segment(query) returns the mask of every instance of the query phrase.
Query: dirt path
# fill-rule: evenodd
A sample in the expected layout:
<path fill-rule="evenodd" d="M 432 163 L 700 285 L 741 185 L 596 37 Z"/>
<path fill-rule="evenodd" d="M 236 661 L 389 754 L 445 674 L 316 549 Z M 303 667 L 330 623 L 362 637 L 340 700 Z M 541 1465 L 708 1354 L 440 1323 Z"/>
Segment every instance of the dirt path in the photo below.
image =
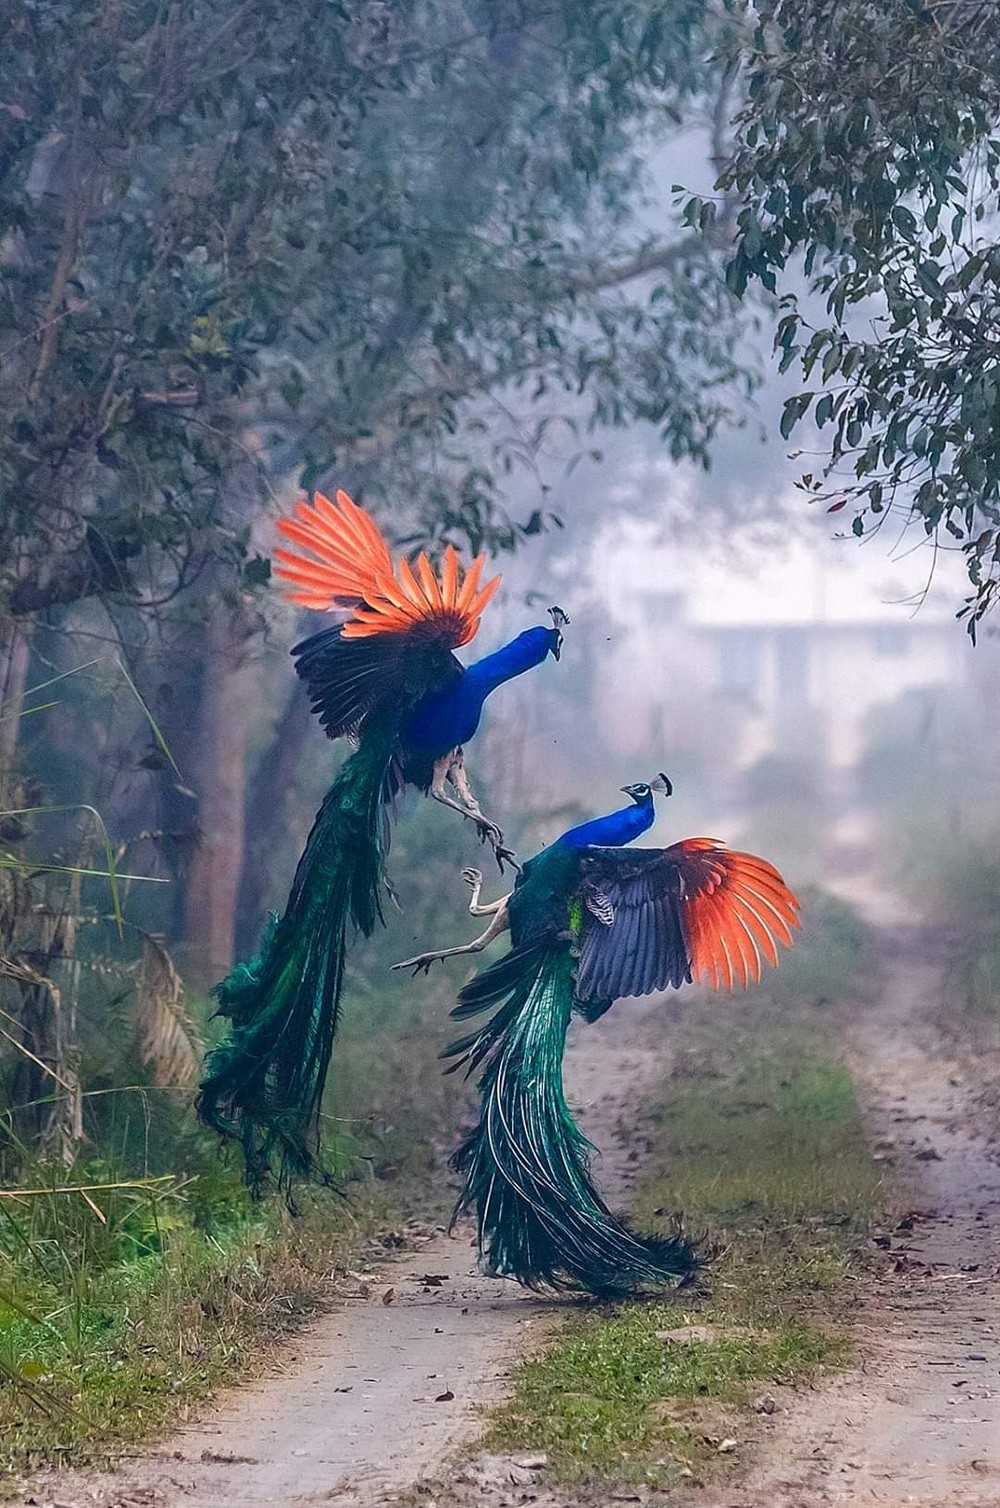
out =
<path fill-rule="evenodd" d="M 31 1501 L 53 1508 L 291 1508 L 321 1503 L 336 1508 L 369 1508 L 439 1467 L 451 1451 L 477 1434 L 483 1406 L 500 1395 L 511 1363 L 558 1321 L 566 1305 L 536 1299 L 509 1283 L 486 1279 L 476 1272 L 469 1229 L 451 1238 L 442 1234 L 416 1251 L 380 1265 L 332 1313 L 299 1335 L 267 1376 L 231 1394 L 149 1454 L 127 1463 L 116 1474 L 54 1472 L 30 1484 Z M 575 1034 L 566 1065 L 568 1092 L 588 1132 L 605 1153 L 598 1169 L 605 1189 L 620 1198 L 632 1177 L 638 1158 L 619 1138 L 622 1125 L 635 1125 L 636 1107 L 664 1071 L 662 1019 L 656 1031 L 657 1007 L 652 1001 L 630 1013 Z"/>
<path fill-rule="evenodd" d="M 920 927 L 902 924 L 883 909 L 885 983 L 878 1004 L 855 1021 L 852 1035 L 857 1074 L 868 1103 L 877 1152 L 893 1165 L 913 1207 L 891 1239 L 890 1269 L 863 1306 L 859 1320 L 860 1368 L 773 1420 L 771 1441 L 749 1483 L 719 1501 L 773 1508 L 814 1508 L 831 1503 L 858 1508 L 906 1504 L 929 1508 L 996 1508 L 1000 1501 L 1000 1162 L 996 1142 L 988 1136 L 964 1068 L 949 1055 L 935 1022 L 942 1009 L 945 961 Z"/>

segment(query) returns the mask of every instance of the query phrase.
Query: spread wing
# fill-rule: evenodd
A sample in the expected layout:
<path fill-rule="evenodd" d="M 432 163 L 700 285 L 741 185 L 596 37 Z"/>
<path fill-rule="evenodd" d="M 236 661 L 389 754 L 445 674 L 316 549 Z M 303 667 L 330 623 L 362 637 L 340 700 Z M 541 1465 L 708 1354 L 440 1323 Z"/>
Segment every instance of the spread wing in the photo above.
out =
<path fill-rule="evenodd" d="M 391 709 L 416 706 L 423 696 L 445 688 L 465 672 L 447 646 L 431 639 L 422 642 L 400 632 L 356 639 L 346 638 L 344 625 L 334 625 L 292 647 L 296 671 L 307 686 L 312 708 L 330 738 L 360 736 L 368 719 Z"/>
<path fill-rule="evenodd" d="M 317 492 L 311 503 L 297 502 L 292 516 L 278 521 L 278 531 L 296 547 L 275 550 L 275 574 L 286 582 L 289 600 L 314 609 L 347 612 L 346 620 L 305 640 L 293 649 L 297 672 L 307 684 L 312 704 L 330 737 L 358 733 L 369 716 L 402 703 L 411 705 L 430 692 L 444 688 L 463 671 L 451 651 L 469 642 L 478 631 L 481 614 L 500 581 L 499 575 L 480 586 L 486 555 L 480 555 L 464 570 L 453 546 L 446 547 L 439 575 L 424 553 L 412 565 L 402 558 L 395 568 L 387 544 L 371 517 L 341 490 L 333 502 Z"/>
<path fill-rule="evenodd" d="M 743 987 L 759 981 L 764 963 L 778 964 L 777 942 L 792 946 L 792 930 L 798 926 L 798 901 L 773 865 L 753 855 L 730 850 L 713 839 L 691 838 L 663 850 L 635 850 L 593 847 L 584 851 L 581 862 L 579 955 L 574 994 L 582 1003 L 646 994 L 699 978 L 715 989 Z"/>

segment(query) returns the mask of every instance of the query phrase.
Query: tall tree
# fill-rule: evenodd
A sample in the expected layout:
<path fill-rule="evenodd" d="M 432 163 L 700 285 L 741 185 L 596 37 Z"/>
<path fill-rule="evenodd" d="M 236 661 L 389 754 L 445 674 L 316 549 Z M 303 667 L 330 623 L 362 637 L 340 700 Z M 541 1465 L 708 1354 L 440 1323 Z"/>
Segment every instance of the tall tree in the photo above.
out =
<path fill-rule="evenodd" d="M 202 803 L 188 938 L 210 967 L 226 962 L 245 757 L 234 711 L 212 694 L 246 658 L 247 594 L 268 574 L 253 533 L 278 484 L 354 476 L 395 511 L 396 536 L 438 540 L 464 533 L 476 547 L 507 548 L 542 519 L 512 520 L 502 507 L 503 470 L 544 445 L 555 424 L 657 422 L 671 454 L 706 460 L 712 434 L 747 381 L 739 360 L 740 323 L 710 245 L 674 222 L 653 233 L 643 224 L 644 154 L 664 121 L 689 122 L 715 88 L 729 17 L 692 0 L 563 0 L 539 6 L 511 0 L 412 0 L 405 4 L 206 0 L 170 10 L 139 0 L 13 0 L 0 71 L 0 603 L 3 682 L 16 703 L 31 625 L 92 597 L 129 623 L 170 615 L 181 591 L 200 604 L 208 625 L 197 656 L 211 655 L 189 727 L 193 749 L 225 749 L 228 807 L 205 806 L 211 772 L 184 765 Z"/>
<path fill-rule="evenodd" d="M 894 512 L 912 520 L 943 545 L 953 538 L 966 555 L 973 590 L 964 610 L 972 631 L 1000 594 L 1000 246 L 996 230 L 1000 191 L 1000 29 L 993 0 L 760 0 L 746 44 L 746 106 L 738 121 L 738 143 L 719 186 L 744 197 L 728 284 L 739 295 L 754 281 L 783 296 L 774 339 L 783 370 L 796 365 L 808 387 L 787 401 L 781 428 L 786 438 L 806 415 L 831 436 L 822 479 L 804 478 L 805 487 L 836 511 L 851 506 L 855 535 L 881 526 Z M 779 276 L 802 257 L 810 291 L 821 296 L 826 315 L 815 321 Z M 686 209 L 691 223 L 711 224 L 713 204 L 695 200 Z"/>

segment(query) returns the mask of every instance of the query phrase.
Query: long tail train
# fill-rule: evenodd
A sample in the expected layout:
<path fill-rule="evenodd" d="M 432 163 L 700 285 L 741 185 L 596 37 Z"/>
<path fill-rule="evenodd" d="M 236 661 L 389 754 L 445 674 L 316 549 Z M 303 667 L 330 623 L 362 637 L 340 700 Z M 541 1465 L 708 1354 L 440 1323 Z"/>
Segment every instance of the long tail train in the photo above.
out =
<path fill-rule="evenodd" d="M 590 1145 L 572 1119 L 563 1092 L 562 1057 L 573 1004 L 572 959 L 540 942 L 514 950 L 463 988 L 453 1016 L 460 1020 L 498 1006 L 487 1025 L 447 1047 L 442 1057 L 458 1059 L 450 1072 L 467 1063 L 468 1074 L 486 1064 L 478 1086 L 483 1099 L 478 1123 L 454 1156 L 452 1165 L 466 1179 L 455 1211 L 476 1210 L 480 1250 L 494 1274 L 515 1278 L 531 1288 L 582 1289 L 607 1298 L 688 1276 L 698 1264 L 694 1250 L 683 1237 L 642 1237 L 611 1212 L 596 1189 L 589 1170 Z"/>
<path fill-rule="evenodd" d="M 297 1178 L 330 1179 L 319 1158 L 319 1109 L 338 1022 L 349 921 L 367 937 L 381 918 L 381 889 L 387 841 L 386 803 L 394 792 L 390 758 L 362 748 L 347 759 L 322 804 L 297 867 L 283 916 L 273 915 L 256 959 L 239 965 L 214 989 L 219 1014 L 232 1020 L 230 1035 L 210 1053 L 197 1103 L 200 1118 L 222 1136 L 242 1143 L 248 1185 L 259 1194 L 277 1168 L 278 1183 L 287 1193 Z"/>

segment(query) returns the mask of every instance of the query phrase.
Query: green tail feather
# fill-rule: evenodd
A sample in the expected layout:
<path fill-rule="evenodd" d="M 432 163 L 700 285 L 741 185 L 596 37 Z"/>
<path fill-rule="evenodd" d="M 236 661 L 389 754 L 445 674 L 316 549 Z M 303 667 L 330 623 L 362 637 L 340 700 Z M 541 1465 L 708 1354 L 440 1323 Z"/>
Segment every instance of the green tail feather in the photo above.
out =
<path fill-rule="evenodd" d="M 562 1061 L 573 1000 L 573 961 L 566 950 L 541 943 L 514 950 L 464 989 L 454 1015 L 462 1019 L 498 1003 L 500 1007 L 483 1029 L 453 1044 L 443 1055 L 469 1062 L 469 1072 L 486 1062 L 479 1084 L 482 1100 L 479 1122 L 453 1158 L 453 1167 L 466 1177 L 455 1215 L 468 1208 L 477 1211 L 479 1249 L 493 1274 L 514 1278 L 530 1288 L 581 1289 L 605 1298 L 683 1277 L 696 1267 L 695 1253 L 683 1237 L 645 1239 L 609 1210 L 596 1189 L 589 1170 L 590 1145 L 572 1119 L 563 1094 Z"/>
<path fill-rule="evenodd" d="M 277 1166 L 278 1185 L 288 1192 L 296 1178 L 330 1179 L 320 1160 L 319 1110 L 338 1022 L 349 921 L 367 937 L 381 918 L 380 894 L 387 841 L 386 803 L 392 794 L 391 755 L 388 743 L 376 748 L 368 740 L 343 765 L 320 809 L 297 867 L 284 915 L 272 917 L 256 959 L 236 966 L 214 991 L 219 1013 L 232 1021 L 229 1037 L 209 1054 L 197 1104 L 199 1117 L 221 1135 L 242 1143 L 246 1181 L 255 1193 L 260 1193 Z"/>

